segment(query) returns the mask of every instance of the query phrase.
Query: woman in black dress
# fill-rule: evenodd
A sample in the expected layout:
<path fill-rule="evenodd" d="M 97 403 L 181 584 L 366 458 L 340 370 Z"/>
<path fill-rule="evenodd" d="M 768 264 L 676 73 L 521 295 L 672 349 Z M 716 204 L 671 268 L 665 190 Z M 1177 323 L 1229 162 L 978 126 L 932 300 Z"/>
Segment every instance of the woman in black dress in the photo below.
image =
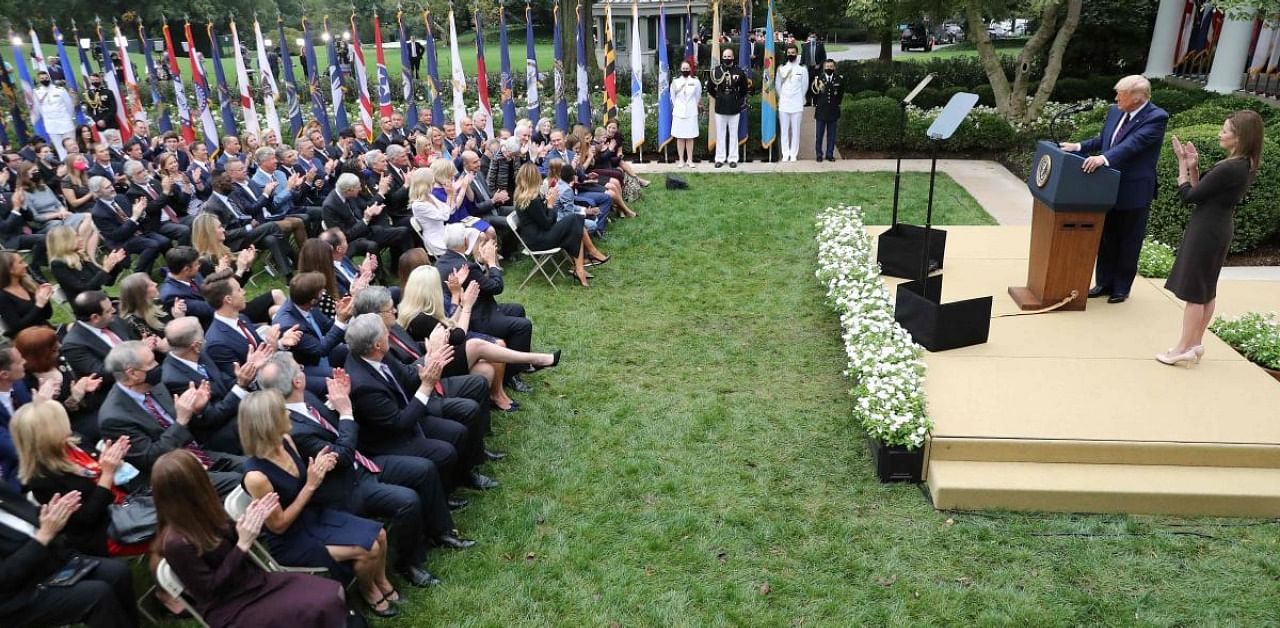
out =
<path fill-rule="evenodd" d="M 136 272 L 125 277 L 120 283 L 118 311 L 117 316 L 126 321 L 141 339 L 149 335 L 164 337 L 164 327 L 172 320 L 186 315 L 186 302 L 181 299 L 175 299 L 171 312 L 166 312 L 161 305 L 157 284 L 146 273 Z"/>
<path fill-rule="evenodd" d="M 68 412 L 72 429 L 84 443 L 97 443 L 100 436 L 97 407 L 94 398 L 102 383 L 101 376 L 96 373 L 80 377 L 76 375 L 60 352 L 60 341 L 55 330 L 44 326 L 36 326 L 24 330 L 15 336 L 14 346 L 24 358 L 26 375 L 24 380 L 29 390 L 34 392 L 43 389 Z"/>
<path fill-rule="evenodd" d="M 159 457 L 152 470 L 151 481 L 160 528 L 157 546 L 207 622 L 213 627 L 232 626 L 344 626 L 347 614 L 341 585 L 314 575 L 288 572 L 265 572 L 253 563 L 249 554 L 266 521 L 279 507 L 279 498 L 274 492 L 252 502 L 238 523 L 233 524 L 227 516 L 205 471 L 193 454 L 182 448 Z"/>
<path fill-rule="evenodd" d="M 589 287 L 588 278 L 585 268 L 587 260 L 598 265 L 611 259 L 595 247 L 584 225 L 584 216 L 574 213 L 557 221 L 554 206 L 559 194 L 554 183 L 549 186 L 545 197 L 540 193 L 541 176 L 536 166 L 527 162 L 518 172 L 516 191 L 512 200 L 518 215 L 519 234 L 526 244 L 535 250 L 562 248 L 575 260 L 572 273 L 582 286 Z M 553 179 L 558 180 L 558 172 Z"/>
<path fill-rule="evenodd" d="M 38 325 L 48 325 L 53 312 L 50 301 L 55 288 L 49 283 L 37 284 L 27 273 L 27 263 L 19 254 L 8 251 L 0 251 L 0 320 L 3 320 L 6 334 L 11 338 L 24 329 Z"/>
<path fill-rule="evenodd" d="M 51 229 L 46 235 L 46 244 L 48 252 L 50 271 L 60 287 L 66 300 L 71 303 L 82 292 L 103 290 L 106 286 L 114 284 L 120 272 L 128 265 L 124 263 L 129 256 L 123 248 L 116 248 L 105 256 L 101 266 L 92 259 L 84 236 L 69 226 L 59 225 Z"/>
<path fill-rule="evenodd" d="M 1179 197 L 1183 202 L 1194 206 L 1184 237 L 1165 287 L 1187 303 L 1184 312 L 1181 336 L 1177 345 L 1155 357 L 1159 362 L 1170 365 L 1198 363 L 1203 354 L 1203 336 L 1213 318 L 1216 302 L 1216 285 L 1233 236 L 1233 212 L 1247 191 L 1259 167 L 1264 130 L 1263 120 L 1255 111 L 1245 110 L 1235 113 L 1225 121 L 1218 136 L 1219 144 L 1229 155 L 1201 175 L 1198 166 L 1199 153 L 1192 143 L 1183 144 L 1175 136 L 1171 142 L 1179 163 Z"/>

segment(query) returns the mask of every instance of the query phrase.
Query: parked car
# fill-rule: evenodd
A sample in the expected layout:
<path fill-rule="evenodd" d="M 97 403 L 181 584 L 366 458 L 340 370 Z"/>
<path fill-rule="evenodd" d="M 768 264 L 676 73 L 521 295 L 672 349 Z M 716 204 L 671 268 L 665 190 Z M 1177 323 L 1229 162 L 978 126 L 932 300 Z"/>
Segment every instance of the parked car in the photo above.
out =
<path fill-rule="evenodd" d="M 1011 33 L 1005 26 L 998 23 L 992 23 L 987 26 L 988 36 L 992 39 L 1002 39 L 1010 37 Z"/>
<path fill-rule="evenodd" d="M 903 52 L 916 48 L 920 48 L 927 52 L 932 51 L 936 40 L 935 36 L 922 24 L 912 24 L 907 26 L 901 31 L 900 42 L 901 49 Z"/>
<path fill-rule="evenodd" d="M 952 22 L 943 23 L 938 41 L 941 43 L 948 43 L 948 44 L 961 42 L 965 40 L 965 33 L 963 28 L 960 24 Z"/>

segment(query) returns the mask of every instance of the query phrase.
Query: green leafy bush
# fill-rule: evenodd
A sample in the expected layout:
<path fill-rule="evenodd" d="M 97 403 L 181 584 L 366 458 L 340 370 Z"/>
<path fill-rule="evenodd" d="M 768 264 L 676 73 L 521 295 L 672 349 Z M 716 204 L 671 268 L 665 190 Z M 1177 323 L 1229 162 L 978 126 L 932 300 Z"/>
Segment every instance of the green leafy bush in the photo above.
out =
<path fill-rule="evenodd" d="M 997 106 L 996 105 L 993 88 L 988 84 L 981 84 L 974 88 L 974 93 L 979 96 L 979 105 L 991 107 Z"/>
<path fill-rule="evenodd" d="M 897 101 L 901 101 L 909 93 L 909 89 L 907 87 L 893 86 L 895 87 L 890 87 L 885 90 L 885 96 Z"/>
<path fill-rule="evenodd" d="M 1232 252 L 1246 251 L 1280 231 L 1280 191 L 1273 182 L 1280 181 L 1280 142 L 1269 136 L 1264 141 L 1261 166 L 1256 177 L 1256 181 L 1236 210 L 1234 222 L 1234 236 L 1231 247 Z M 1171 149 L 1165 147 L 1162 151 L 1158 166 L 1158 184 L 1157 195 L 1152 205 L 1148 231 L 1149 237 L 1176 246 L 1180 244 L 1192 208 L 1182 203 L 1177 194 L 1177 163 Z M 1216 141 L 1221 124 L 1204 124 L 1195 126 L 1178 128 L 1168 131 L 1166 137 L 1175 136 L 1184 141 L 1193 141 L 1201 155 L 1201 167 L 1203 172 L 1227 155 Z"/>
<path fill-rule="evenodd" d="M 1138 266 L 1138 271 L 1141 276 L 1152 278 L 1168 278 L 1175 260 L 1175 250 L 1170 246 L 1147 237 L 1142 244 Z"/>
<path fill-rule="evenodd" d="M 1080 78 L 1059 78 L 1054 87 L 1052 99 L 1059 102 L 1072 102 L 1089 99 L 1093 96 L 1088 80 Z"/>
<path fill-rule="evenodd" d="M 1167 111 L 1172 115 L 1188 110 L 1214 97 L 1212 93 L 1201 90 L 1188 90 L 1176 88 L 1165 88 L 1152 91 L 1151 101 Z"/>
<path fill-rule="evenodd" d="M 1192 126 L 1215 124 L 1219 125 L 1236 111 L 1215 100 L 1211 100 L 1170 116 L 1169 128 L 1176 128 Z"/>
<path fill-rule="evenodd" d="M 881 96 L 844 102 L 838 128 L 838 137 L 841 145 L 864 151 L 885 151 L 897 145 L 899 130 L 900 110 L 899 99 Z"/>
<path fill-rule="evenodd" d="M 874 90 L 864 90 L 858 92 L 851 97 L 851 100 L 861 100 L 869 98 L 873 98 L 882 96 L 881 92 Z"/>
<path fill-rule="evenodd" d="M 1237 317 L 1216 318 L 1210 326 L 1210 330 L 1221 339 L 1252 362 L 1273 370 L 1280 370 L 1280 325 L 1275 312 L 1266 314 L 1251 312 Z"/>
<path fill-rule="evenodd" d="M 930 87 L 925 87 L 916 97 L 913 102 L 916 106 L 927 109 L 938 107 L 945 105 L 946 101 L 942 94 L 941 90 Z"/>

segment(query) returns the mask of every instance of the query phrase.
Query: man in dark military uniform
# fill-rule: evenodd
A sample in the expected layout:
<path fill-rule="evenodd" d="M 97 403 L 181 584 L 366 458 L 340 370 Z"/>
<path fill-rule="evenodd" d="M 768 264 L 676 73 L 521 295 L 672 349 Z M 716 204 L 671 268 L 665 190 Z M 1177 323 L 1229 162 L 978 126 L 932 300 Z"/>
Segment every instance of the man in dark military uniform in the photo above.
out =
<path fill-rule="evenodd" d="M 84 93 L 82 100 L 88 112 L 98 129 L 115 129 L 119 127 L 116 117 L 116 102 L 114 96 L 105 85 L 100 74 L 96 73 L 89 76 L 89 84 Z"/>
<path fill-rule="evenodd" d="M 739 160 L 739 143 L 738 139 L 739 119 L 746 104 L 747 95 L 751 84 L 749 77 L 734 61 L 735 57 L 733 47 L 722 49 L 721 56 L 721 65 L 710 68 L 710 74 L 708 92 L 715 100 L 714 111 L 715 167 L 720 169 L 727 160 L 731 168 L 736 168 Z"/>
<path fill-rule="evenodd" d="M 834 162 L 834 151 L 844 89 L 842 78 L 836 74 L 836 62 L 828 58 L 823 64 L 823 70 L 812 80 L 810 92 L 814 108 L 816 127 L 816 137 L 815 152 L 819 163 L 825 159 Z"/>

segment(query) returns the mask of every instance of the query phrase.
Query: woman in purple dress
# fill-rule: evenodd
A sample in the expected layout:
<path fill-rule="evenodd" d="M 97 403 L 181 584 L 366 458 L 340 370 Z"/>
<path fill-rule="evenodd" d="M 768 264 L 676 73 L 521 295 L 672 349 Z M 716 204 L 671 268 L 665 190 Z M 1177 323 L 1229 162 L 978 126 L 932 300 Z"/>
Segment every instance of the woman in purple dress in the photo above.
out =
<path fill-rule="evenodd" d="M 193 600 L 196 608 L 211 626 L 258 626 L 262 627 L 345 626 L 347 618 L 342 586 L 330 580 L 308 574 L 264 571 L 254 564 L 248 554 L 266 519 L 279 506 L 279 498 L 273 493 L 254 501 L 236 525 L 227 516 L 205 471 L 194 455 L 185 449 L 178 449 L 160 457 L 152 468 L 151 482 L 160 528 L 157 540 L 158 549 Z"/>

